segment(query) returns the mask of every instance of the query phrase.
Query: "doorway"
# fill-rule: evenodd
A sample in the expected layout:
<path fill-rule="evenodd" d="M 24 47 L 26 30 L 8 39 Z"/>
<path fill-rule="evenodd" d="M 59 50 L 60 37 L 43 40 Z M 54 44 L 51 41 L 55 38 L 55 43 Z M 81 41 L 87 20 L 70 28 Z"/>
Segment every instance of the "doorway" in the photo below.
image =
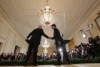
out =
<path fill-rule="evenodd" d="M 14 50 L 14 54 L 15 56 L 19 54 L 17 53 L 20 53 L 20 47 L 17 45 L 16 45 Z"/>

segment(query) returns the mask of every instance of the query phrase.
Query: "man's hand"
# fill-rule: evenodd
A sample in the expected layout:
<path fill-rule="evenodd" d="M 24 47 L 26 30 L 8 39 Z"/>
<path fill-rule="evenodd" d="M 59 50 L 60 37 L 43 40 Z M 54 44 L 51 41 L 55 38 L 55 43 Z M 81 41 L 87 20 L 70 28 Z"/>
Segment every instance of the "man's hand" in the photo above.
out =
<path fill-rule="evenodd" d="M 52 37 L 49 37 L 49 39 L 52 39 Z"/>

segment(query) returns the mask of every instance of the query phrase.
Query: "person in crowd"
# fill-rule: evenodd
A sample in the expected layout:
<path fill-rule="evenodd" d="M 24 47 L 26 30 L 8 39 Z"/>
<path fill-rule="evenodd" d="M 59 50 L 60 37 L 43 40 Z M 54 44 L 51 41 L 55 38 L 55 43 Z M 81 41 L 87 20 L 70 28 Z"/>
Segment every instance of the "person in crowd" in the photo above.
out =
<path fill-rule="evenodd" d="M 98 36 L 95 37 L 96 45 L 95 46 L 98 58 L 100 55 L 100 37 Z"/>
<path fill-rule="evenodd" d="M 0 56 L 0 60 L 3 61 L 4 57 L 4 53 L 3 52 Z"/>
<path fill-rule="evenodd" d="M 97 46 L 96 41 L 94 38 L 90 37 L 89 39 L 88 37 L 89 42 L 91 45 L 91 50 L 92 48 L 91 52 L 94 58 L 95 57 L 97 56 L 97 51 L 96 53 L 97 49 L 98 48 L 94 48 Z"/>
<path fill-rule="evenodd" d="M 51 39 L 55 39 L 55 43 L 57 52 L 57 65 L 61 65 L 62 61 L 61 63 L 61 56 L 59 50 L 59 48 L 62 48 L 63 52 L 63 57 L 64 55 L 67 61 L 68 64 L 69 62 L 69 58 L 67 54 L 64 42 L 63 38 L 61 36 L 60 32 L 57 28 L 55 24 L 52 24 L 51 27 L 54 31 L 53 37 L 51 37 Z"/>
<path fill-rule="evenodd" d="M 86 43 L 81 43 L 81 44 L 75 47 L 75 49 L 69 51 L 69 55 L 71 59 L 76 58 L 91 58 L 100 57 L 100 37 L 98 36 L 94 37 L 96 38 L 89 37 L 88 39 L 88 43 L 84 44 Z"/>
<path fill-rule="evenodd" d="M 25 63 L 27 66 L 28 61 L 32 51 L 33 49 L 33 65 L 36 66 L 37 66 L 37 57 L 38 47 L 40 43 L 41 39 L 41 36 L 43 36 L 47 38 L 49 38 L 44 32 L 41 25 L 40 27 L 39 25 L 39 27 L 33 30 L 27 37 L 26 41 L 28 41 L 29 45 L 26 58 Z"/>
<path fill-rule="evenodd" d="M 57 55 L 55 50 L 51 55 L 50 58 L 50 60 L 56 60 L 57 59 Z"/>
<path fill-rule="evenodd" d="M 16 58 L 14 54 L 12 53 L 10 57 L 11 62 L 12 61 L 16 60 Z"/>

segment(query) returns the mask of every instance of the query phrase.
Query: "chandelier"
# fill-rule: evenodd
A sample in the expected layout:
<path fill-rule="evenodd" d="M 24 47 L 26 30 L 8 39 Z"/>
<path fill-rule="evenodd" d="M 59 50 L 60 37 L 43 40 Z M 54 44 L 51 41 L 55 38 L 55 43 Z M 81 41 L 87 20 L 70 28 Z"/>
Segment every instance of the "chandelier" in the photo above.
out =
<path fill-rule="evenodd" d="M 44 8 L 40 9 L 37 14 L 37 18 L 38 16 L 40 21 L 43 25 L 50 25 L 54 23 L 55 21 L 55 17 L 57 16 L 57 12 L 56 9 L 51 8 L 48 4 L 48 2 L 50 1 L 46 0 L 46 4 L 47 4 Z"/>
<path fill-rule="evenodd" d="M 44 49 L 48 49 L 50 46 L 50 44 L 47 40 L 46 38 L 45 40 L 42 44 L 42 46 Z"/>
<path fill-rule="evenodd" d="M 47 40 L 46 38 L 45 40 L 42 44 L 43 49 L 44 48 L 43 52 L 46 56 L 48 52 L 48 48 L 50 47 L 50 44 Z"/>

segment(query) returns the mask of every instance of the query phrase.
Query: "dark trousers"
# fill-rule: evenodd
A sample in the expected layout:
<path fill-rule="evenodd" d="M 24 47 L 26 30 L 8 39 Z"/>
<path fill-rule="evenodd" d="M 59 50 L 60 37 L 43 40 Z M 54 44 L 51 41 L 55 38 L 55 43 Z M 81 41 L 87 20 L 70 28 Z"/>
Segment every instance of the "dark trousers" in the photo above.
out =
<path fill-rule="evenodd" d="M 65 44 L 62 44 L 61 47 L 63 50 L 63 63 L 70 63 L 69 56 L 66 50 L 66 48 Z"/>
<path fill-rule="evenodd" d="M 59 48 L 61 48 L 63 53 L 63 63 L 69 63 L 70 61 L 69 62 L 69 57 L 67 52 L 66 49 L 65 44 L 62 43 L 60 46 L 56 41 L 56 45 L 57 55 L 57 63 L 60 64 L 61 62 L 61 55 L 59 51 Z"/>
<path fill-rule="evenodd" d="M 61 55 L 59 51 L 59 47 L 60 48 L 57 44 L 56 46 L 57 54 L 57 64 L 61 64 Z"/>
<path fill-rule="evenodd" d="M 33 65 L 36 65 L 37 63 L 37 55 L 39 43 L 37 42 L 33 42 L 35 41 L 31 42 L 30 41 L 29 45 L 26 58 L 25 63 L 27 63 L 32 52 L 33 52 Z"/>

